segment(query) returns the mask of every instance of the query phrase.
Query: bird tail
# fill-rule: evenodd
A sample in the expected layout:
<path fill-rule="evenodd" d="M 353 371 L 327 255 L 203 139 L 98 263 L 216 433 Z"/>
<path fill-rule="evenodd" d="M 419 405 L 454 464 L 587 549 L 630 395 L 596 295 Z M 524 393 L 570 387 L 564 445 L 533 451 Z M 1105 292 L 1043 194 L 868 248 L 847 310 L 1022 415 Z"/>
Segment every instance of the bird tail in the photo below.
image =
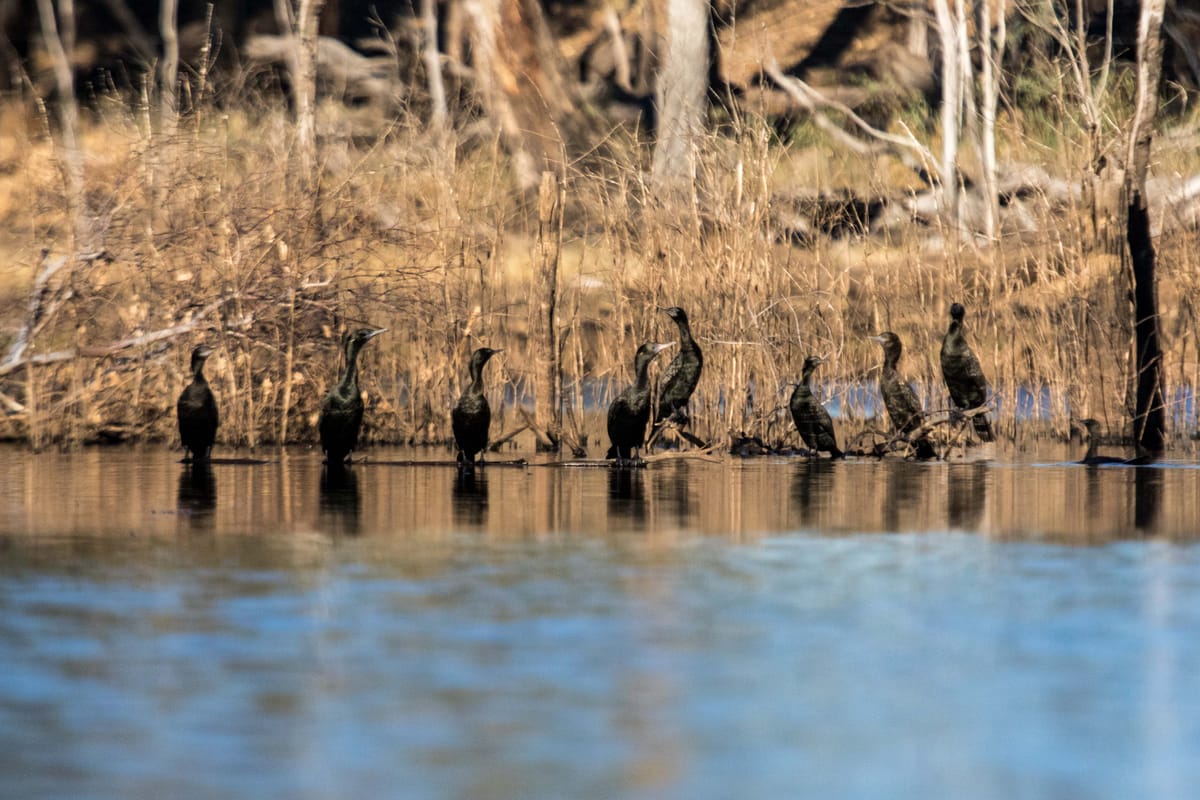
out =
<path fill-rule="evenodd" d="M 915 455 L 918 460 L 926 460 L 933 459 L 937 457 L 936 451 L 928 439 L 922 438 L 913 443 L 915 447 Z"/>
<path fill-rule="evenodd" d="M 981 414 L 972 418 L 974 428 L 976 433 L 983 442 L 990 442 L 994 441 L 994 435 L 988 418 L 985 414 Z"/>

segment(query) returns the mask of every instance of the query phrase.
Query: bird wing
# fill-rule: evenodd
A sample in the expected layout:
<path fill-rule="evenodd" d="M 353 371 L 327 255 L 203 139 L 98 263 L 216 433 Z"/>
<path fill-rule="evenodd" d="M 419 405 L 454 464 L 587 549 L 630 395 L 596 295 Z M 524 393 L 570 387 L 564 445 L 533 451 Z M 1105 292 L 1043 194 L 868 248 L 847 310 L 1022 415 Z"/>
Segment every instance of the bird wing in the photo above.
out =
<path fill-rule="evenodd" d="M 897 432 L 908 433 L 921 425 L 923 413 L 917 397 L 910 384 L 897 376 L 881 391 L 893 427 Z"/>

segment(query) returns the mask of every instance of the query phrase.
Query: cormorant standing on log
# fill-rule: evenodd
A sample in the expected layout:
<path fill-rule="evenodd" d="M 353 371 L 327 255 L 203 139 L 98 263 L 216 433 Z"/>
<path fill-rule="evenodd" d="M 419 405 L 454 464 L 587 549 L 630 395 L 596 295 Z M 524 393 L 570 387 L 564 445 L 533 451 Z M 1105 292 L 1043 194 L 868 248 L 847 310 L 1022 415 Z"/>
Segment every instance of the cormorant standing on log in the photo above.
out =
<path fill-rule="evenodd" d="M 884 358 L 879 380 L 879 390 L 894 431 L 907 437 L 923 425 L 923 414 L 917 397 L 911 386 L 900 374 L 897 368 L 903 350 L 902 343 L 897 334 L 889 331 L 870 338 L 882 346 Z M 928 439 L 923 436 L 912 443 L 916 450 L 916 457 L 923 460 L 936 457 L 936 453 Z"/>
<path fill-rule="evenodd" d="M 669 419 L 685 426 L 689 421 L 686 406 L 698 382 L 703 366 L 703 357 L 700 349 L 692 337 L 687 315 L 682 308 L 676 306 L 662 310 L 678 325 L 680 350 L 668 365 L 663 374 L 659 403 L 655 419 L 656 423 Z"/>
<path fill-rule="evenodd" d="M 975 409 L 985 405 L 987 397 L 987 382 L 977 358 L 967 342 L 963 332 L 965 309 L 962 304 L 955 302 L 950 309 L 951 323 L 943 339 L 940 356 L 943 377 L 954 405 L 964 411 Z M 994 440 L 992 429 L 986 415 L 981 413 L 971 418 L 976 433 L 983 442 L 990 442 Z"/>
<path fill-rule="evenodd" d="M 203 367 L 208 357 L 214 352 L 214 348 L 201 343 L 192 350 L 190 365 L 193 379 L 180 395 L 177 402 L 177 413 L 180 436 L 185 450 L 184 462 L 205 461 L 209 459 L 219 421 L 219 415 L 214 396 L 203 373 Z"/>
<path fill-rule="evenodd" d="M 622 391 L 608 408 L 607 431 L 612 445 L 605 457 L 615 459 L 618 465 L 632 461 L 634 452 L 643 446 L 650 413 L 650 390 L 648 372 L 650 364 L 659 353 L 675 343 L 647 343 L 640 346 L 636 352 L 634 361 L 635 383 Z"/>
<path fill-rule="evenodd" d="M 478 348 L 473 354 L 469 363 L 470 383 L 457 402 L 451 413 L 452 426 L 457 450 L 457 461 L 460 466 L 472 468 L 477 455 L 487 447 L 491 415 L 489 403 L 483 392 L 482 372 L 485 365 L 492 356 L 502 351 L 485 348 Z"/>
<path fill-rule="evenodd" d="M 326 461 L 331 466 L 341 466 L 356 447 L 364 411 L 364 407 L 357 381 L 357 359 L 362 348 L 373 338 L 387 329 L 361 328 L 343 337 L 343 346 L 346 360 L 344 372 L 338 384 L 331 389 L 324 399 L 318 425 L 322 450 L 326 453 Z"/>
<path fill-rule="evenodd" d="M 796 385 L 789 402 L 789 407 L 796 427 L 806 446 L 813 452 L 828 451 L 833 459 L 844 458 L 844 454 L 837 445 L 831 416 L 813 394 L 810 384 L 813 372 L 824 360 L 816 356 L 808 356 L 804 362 L 801 381 Z"/>
<path fill-rule="evenodd" d="M 1078 425 L 1086 431 L 1087 443 L 1087 448 L 1084 458 L 1077 463 L 1092 466 L 1106 464 L 1126 464 L 1131 463 L 1126 459 L 1117 457 L 1097 455 L 1096 451 L 1101 434 L 1101 424 L 1093 418 L 1086 418 L 1078 421 Z"/>

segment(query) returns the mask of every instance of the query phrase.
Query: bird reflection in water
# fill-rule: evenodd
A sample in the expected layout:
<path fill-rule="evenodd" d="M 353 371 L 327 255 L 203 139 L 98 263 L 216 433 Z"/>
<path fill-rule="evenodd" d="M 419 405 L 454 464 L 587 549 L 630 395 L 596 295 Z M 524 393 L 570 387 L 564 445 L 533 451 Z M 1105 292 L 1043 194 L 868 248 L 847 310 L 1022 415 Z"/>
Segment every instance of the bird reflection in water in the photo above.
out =
<path fill-rule="evenodd" d="M 797 526 L 820 527 L 822 518 L 830 506 L 830 498 L 836 471 L 839 467 L 833 459 L 806 459 L 795 464 L 791 490 L 793 507 L 798 517 L 796 521 Z"/>
<path fill-rule="evenodd" d="M 331 532 L 355 534 L 359 529 L 359 519 L 361 504 L 357 476 L 353 470 L 337 461 L 325 465 L 322 470 L 320 485 L 320 509 L 322 517 L 328 521 Z"/>
<path fill-rule="evenodd" d="M 455 527 L 466 527 L 483 528 L 486 524 L 488 508 L 488 483 L 483 470 L 469 469 L 456 469 L 452 493 L 452 514 Z"/>
<path fill-rule="evenodd" d="M 1152 533 L 1157 523 L 1161 503 L 1163 472 L 1161 468 L 1145 467 L 1134 467 L 1134 524 L 1137 531 Z"/>
<path fill-rule="evenodd" d="M 948 469 L 947 513 L 948 523 L 951 528 L 974 531 L 979 529 L 986 501 L 988 488 L 988 467 L 982 463 L 981 464 L 955 465 Z"/>
<path fill-rule="evenodd" d="M 646 519 L 645 470 L 639 469 L 616 468 L 608 470 L 608 510 L 610 517 L 640 523 Z"/>
<path fill-rule="evenodd" d="M 180 516 L 188 519 L 193 528 L 212 528 L 216 502 L 216 483 L 211 464 L 205 459 L 186 464 L 180 474 L 177 497 L 177 506 Z"/>

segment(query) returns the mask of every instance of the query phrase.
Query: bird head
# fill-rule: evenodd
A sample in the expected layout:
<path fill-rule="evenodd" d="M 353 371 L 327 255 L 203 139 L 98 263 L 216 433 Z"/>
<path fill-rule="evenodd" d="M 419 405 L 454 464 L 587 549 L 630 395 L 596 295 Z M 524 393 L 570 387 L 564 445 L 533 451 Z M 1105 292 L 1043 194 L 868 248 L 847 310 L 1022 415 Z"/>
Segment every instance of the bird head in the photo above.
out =
<path fill-rule="evenodd" d="M 638 349 L 635 355 L 635 366 L 639 365 L 644 362 L 648 363 L 656 357 L 659 353 L 675 344 L 675 342 L 668 342 L 664 343 L 644 343 Z"/>
<path fill-rule="evenodd" d="M 956 321 L 962 322 L 965 316 L 965 307 L 960 303 L 956 302 L 951 305 L 949 312 L 952 319 Z"/>
<path fill-rule="evenodd" d="M 484 347 L 476 350 L 473 355 L 473 359 L 478 361 L 481 365 L 487 362 L 490 358 L 499 353 L 503 352 L 503 349 L 495 349 Z"/>
<path fill-rule="evenodd" d="M 659 309 L 663 311 L 673 320 L 678 324 L 688 324 L 688 318 L 686 312 L 680 307 L 674 306 L 669 308 L 659 307 Z"/>
<path fill-rule="evenodd" d="M 371 328 L 360 328 L 353 332 L 350 336 L 361 344 L 364 344 L 371 339 L 380 334 L 387 331 L 386 327 L 377 329 Z"/>

